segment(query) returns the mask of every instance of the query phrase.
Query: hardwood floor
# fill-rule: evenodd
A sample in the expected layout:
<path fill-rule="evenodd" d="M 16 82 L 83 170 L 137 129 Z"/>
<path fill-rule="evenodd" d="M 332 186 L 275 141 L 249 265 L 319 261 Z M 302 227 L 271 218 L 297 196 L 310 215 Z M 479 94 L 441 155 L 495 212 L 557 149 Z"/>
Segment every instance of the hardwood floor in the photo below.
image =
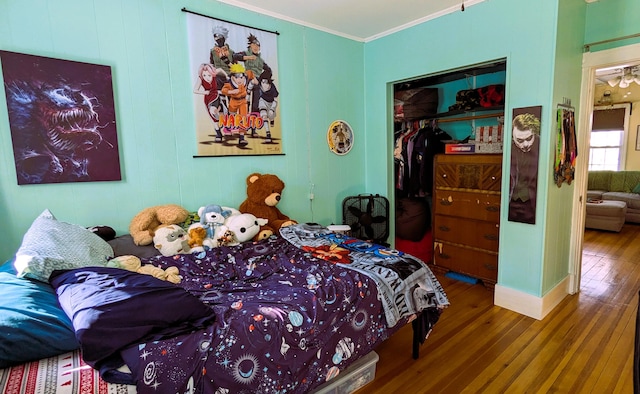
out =
<path fill-rule="evenodd" d="M 633 393 L 633 352 L 636 315 L 640 282 L 640 225 L 626 224 L 620 233 L 586 230 L 584 240 L 581 291 L 564 299 L 542 322 L 493 305 L 493 292 L 480 285 L 472 285 L 438 275 L 451 303 L 420 350 L 420 359 L 411 359 L 411 327 L 407 326 L 376 349 L 380 359 L 377 365 L 375 380 L 361 389 L 356 394 L 383 393 L 605 393 Z"/>

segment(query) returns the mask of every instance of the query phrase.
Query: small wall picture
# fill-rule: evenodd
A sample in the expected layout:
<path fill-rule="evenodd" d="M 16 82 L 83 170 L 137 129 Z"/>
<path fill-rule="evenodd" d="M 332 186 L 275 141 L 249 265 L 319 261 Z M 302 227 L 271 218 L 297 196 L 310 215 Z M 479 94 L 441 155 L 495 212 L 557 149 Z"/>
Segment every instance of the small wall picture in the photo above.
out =
<path fill-rule="evenodd" d="M 0 51 L 4 84 L 18 185 L 56 183 L 121 180 L 111 68 L 107 66 L 5 51 Z"/>
<path fill-rule="evenodd" d="M 341 120 L 337 120 L 332 122 L 327 131 L 327 142 L 330 150 L 337 155 L 345 155 L 351 150 L 354 140 L 353 131 L 351 127 L 347 122 Z"/>

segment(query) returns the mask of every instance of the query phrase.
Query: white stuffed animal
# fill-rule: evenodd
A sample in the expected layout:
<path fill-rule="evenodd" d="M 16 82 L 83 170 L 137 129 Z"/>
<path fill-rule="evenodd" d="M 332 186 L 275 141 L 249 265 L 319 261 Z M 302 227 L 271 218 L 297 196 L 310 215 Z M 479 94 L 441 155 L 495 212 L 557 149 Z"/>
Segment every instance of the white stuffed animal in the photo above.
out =
<path fill-rule="evenodd" d="M 198 215 L 200 218 L 200 224 L 207 229 L 207 238 L 215 239 L 220 231 L 218 227 L 224 225 L 227 219 L 233 215 L 241 213 L 237 210 L 232 208 L 212 204 L 198 208 Z"/>
<path fill-rule="evenodd" d="M 163 256 L 169 256 L 179 254 L 189 253 L 192 251 L 189 245 L 187 232 L 183 228 L 178 225 L 173 224 L 173 225 L 162 226 L 156 230 L 153 239 L 153 243 L 156 249 L 160 251 Z"/>
<path fill-rule="evenodd" d="M 198 208 L 198 216 L 200 217 L 200 221 L 189 226 L 188 230 L 190 234 L 190 231 L 197 227 L 202 227 L 208 232 L 201 244 L 203 247 L 214 248 L 226 243 L 219 242 L 220 239 L 224 239 L 226 230 L 227 232 L 226 222 L 232 217 L 241 213 L 236 209 L 213 204 Z"/>
<path fill-rule="evenodd" d="M 225 225 L 226 229 L 233 234 L 233 241 L 227 245 L 235 245 L 252 240 L 260 231 L 260 227 L 265 225 L 268 223 L 268 219 L 256 218 L 253 214 L 247 213 L 242 213 L 240 214 L 231 216 Z"/>

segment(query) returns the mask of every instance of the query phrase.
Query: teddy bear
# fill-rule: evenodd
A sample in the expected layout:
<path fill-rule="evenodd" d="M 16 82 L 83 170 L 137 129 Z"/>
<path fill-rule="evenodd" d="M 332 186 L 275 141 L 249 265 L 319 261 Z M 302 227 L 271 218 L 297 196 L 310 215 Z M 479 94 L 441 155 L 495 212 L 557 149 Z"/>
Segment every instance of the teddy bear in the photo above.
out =
<path fill-rule="evenodd" d="M 225 222 L 231 215 L 240 213 L 238 211 L 227 207 L 222 207 L 219 205 L 212 204 L 198 208 L 198 214 L 200 218 L 200 224 L 206 229 L 208 238 L 216 239 L 216 232 L 217 228 L 225 224 Z"/>
<path fill-rule="evenodd" d="M 190 227 L 187 233 L 188 237 L 188 244 L 190 248 L 196 248 L 194 247 L 204 246 L 205 242 L 207 239 L 207 231 L 204 227 L 198 226 Z"/>
<path fill-rule="evenodd" d="M 155 230 L 162 225 L 178 224 L 184 222 L 189 215 L 189 212 L 181 206 L 174 204 L 167 204 L 165 205 L 155 206 L 144 209 L 133 218 L 129 226 L 129 231 L 135 244 L 139 246 L 149 245 L 153 242 L 153 238 L 155 234 Z"/>
<path fill-rule="evenodd" d="M 140 258 L 132 255 L 123 255 L 110 260 L 107 264 L 107 267 L 111 267 L 118 268 L 149 275 L 159 279 L 168 281 L 175 284 L 180 283 L 182 279 L 179 275 L 179 271 L 177 267 L 169 267 L 164 270 L 161 268 L 148 264 L 142 265 Z"/>
<path fill-rule="evenodd" d="M 268 219 L 256 218 L 253 214 L 247 213 L 244 213 L 232 216 L 225 226 L 227 229 L 225 235 L 231 236 L 231 241 L 227 238 L 225 239 L 226 243 L 225 244 L 230 246 L 253 240 L 261 230 L 261 227 L 268 223 Z M 218 240 L 219 244 L 222 240 Z"/>
<path fill-rule="evenodd" d="M 156 249 L 158 249 L 163 256 L 171 256 L 177 254 L 182 254 L 194 252 L 194 248 L 191 248 L 189 244 L 189 238 L 186 230 L 184 230 L 181 226 L 174 224 L 169 225 L 163 225 L 156 229 L 153 238 L 153 243 Z"/>
<path fill-rule="evenodd" d="M 246 179 L 247 189 L 247 198 L 239 207 L 239 211 L 243 213 L 250 213 L 259 218 L 267 219 L 268 223 L 261 226 L 260 231 L 253 239 L 257 240 L 268 238 L 282 227 L 297 223 L 279 210 L 276 206 L 279 202 L 281 198 L 281 194 L 285 186 L 284 182 L 278 177 L 272 174 L 251 173 Z"/>

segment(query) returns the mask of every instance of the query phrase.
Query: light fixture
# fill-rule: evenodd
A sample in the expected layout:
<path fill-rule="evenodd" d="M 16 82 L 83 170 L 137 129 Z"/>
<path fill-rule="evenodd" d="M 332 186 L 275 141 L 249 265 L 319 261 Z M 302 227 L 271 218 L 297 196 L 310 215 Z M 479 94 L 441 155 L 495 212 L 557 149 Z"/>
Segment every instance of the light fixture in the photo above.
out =
<path fill-rule="evenodd" d="M 613 79 L 607 81 L 611 87 L 615 87 L 617 84 L 621 88 L 627 88 L 630 84 L 634 82 L 640 85 L 640 71 L 637 65 L 632 67 L 625 67 L 623 70 L 623 75 Z"/>

